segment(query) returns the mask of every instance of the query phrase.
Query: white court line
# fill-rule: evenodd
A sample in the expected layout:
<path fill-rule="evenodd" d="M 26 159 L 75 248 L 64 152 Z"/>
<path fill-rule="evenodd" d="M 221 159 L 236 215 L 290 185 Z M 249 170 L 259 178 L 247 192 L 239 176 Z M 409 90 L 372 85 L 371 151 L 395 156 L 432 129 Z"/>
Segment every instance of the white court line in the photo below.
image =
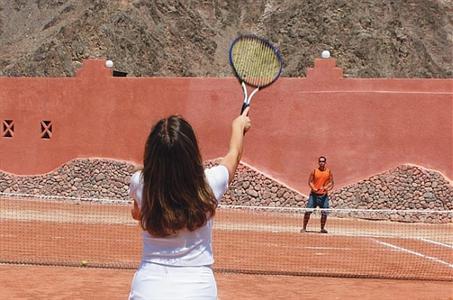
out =
<path fill-rule="evenodd" d="M 325 250 L 352 250 L 352 248 L 333 247 L 312 247 L 306 246 L 308 247 L 302 247 L 306 249 Z"/>
<path fill-rule="evenodd" d="M 320 250 L 345 250 L 349 251 L 354 250 L 364 250 L 361 248 L 339 247 L 331 247 L 313 246 L 293 245 L 284 245 L 276 243 L 269 244 L 269 242 L 267 245 L 275 246 L 280 248 L 297 249 L 301 249 Z"/>
<path fill-rule="evenodd" d="M 384 245 L 391 248 L 396 249 L 399 251 L 405 252 L 408 253 L 424 258 L 434 261 L 438 263 L 443 264 L 449 267 L 449 268 L 453 268 L 453 264 L 450 263 L 442 260 L 435 257 L 430 256 L 404 248 L 388 243 L 381 241 L 380 241 L 376 239 L 372 239 L 376 242 L 382 245 Z"/>
<path fill-rule="evenodd" d="M 417 91 L 413 91 L 391 90 L 379 90 L 375 91 L 359 90 L 332 90 L 328 91 L 299 91 L 295 93 L 302 94 L 321 94 L 342 93 L 353 93 L 360 94 L 358 93 L 387 94 L 419 94 L 440 95 L 449 95 L 453 94 L 452 92 L 444 91 L 446 92 Z"/>
<path fill-rule="evenodd" d="M 421 238 L 419 239 L 425 242 L 441 246 L 453 249 L 453 245 L 439 242 L 424 238 Z"/>

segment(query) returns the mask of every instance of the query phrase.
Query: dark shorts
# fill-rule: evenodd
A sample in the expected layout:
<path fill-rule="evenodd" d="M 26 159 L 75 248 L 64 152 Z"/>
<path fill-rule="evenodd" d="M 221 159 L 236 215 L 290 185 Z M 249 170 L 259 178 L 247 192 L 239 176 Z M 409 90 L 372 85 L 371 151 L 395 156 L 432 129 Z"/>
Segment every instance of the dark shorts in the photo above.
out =
<path fill-rule="evenodd" d="M 325 195 L 319 195 L 312 193 L 311 192 L 307 203 L 307 208 L 314 208 L 318 207 L 322 209 L 328 209 L 329 207 L 329 198 L 327 194 Z M 322 211 L 322 214 L 327 215 L 327 213 L 326 211 Z M 311 211 L 307 211 L 310 213 L 311 213 Z"/>

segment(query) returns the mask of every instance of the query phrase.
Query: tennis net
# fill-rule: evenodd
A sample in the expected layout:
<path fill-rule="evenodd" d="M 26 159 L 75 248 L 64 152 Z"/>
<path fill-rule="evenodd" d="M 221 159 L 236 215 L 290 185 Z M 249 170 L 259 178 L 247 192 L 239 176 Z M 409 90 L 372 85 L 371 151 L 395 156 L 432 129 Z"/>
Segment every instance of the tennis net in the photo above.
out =
<path fill-rule="evenodd" d="M 214 222 L 213 243 L 215 260 L 214 269 L 219 272 L 244 273 L 248 274 L 372 278 L 412 279 L 453 281 L 453 211 L 414 210 L 380 210 L 334 209 L 326 210 L 328 234 L 319 233 L 321 210 L 309 210 L 302 208 L 281 208 L 238 206 L 221 206 L 217 211 Z M 73 198 L 0 193 L 0 263 L 135 269 L 139 264 L 141 253 L 141 228 L 130 216 L 130 203 L 124 200 Z M 300 232 L 306 211 L 312 213 L 306 233 Z"/>

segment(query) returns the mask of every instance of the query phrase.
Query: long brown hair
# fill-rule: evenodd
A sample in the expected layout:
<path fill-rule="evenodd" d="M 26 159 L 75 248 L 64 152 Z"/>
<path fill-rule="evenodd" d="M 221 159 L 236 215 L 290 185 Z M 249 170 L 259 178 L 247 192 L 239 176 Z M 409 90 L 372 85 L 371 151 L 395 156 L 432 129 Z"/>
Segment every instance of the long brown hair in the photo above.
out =
<path fill-rule="evenodd" d="M 144 163 L 142 175 L 144 184 L 141 210 L 141 226 L 153 236 L 162 237 L 172 235 L 185 228 L 192 231 L 206 224 L 207 220 L 214 215 L 217 204 L 212 191 L 206 180 L 200 152 L 195 134 L 190 124 L 180 116 L 172 116 L 158 121 L 152 129 L 145 146 Z"/>

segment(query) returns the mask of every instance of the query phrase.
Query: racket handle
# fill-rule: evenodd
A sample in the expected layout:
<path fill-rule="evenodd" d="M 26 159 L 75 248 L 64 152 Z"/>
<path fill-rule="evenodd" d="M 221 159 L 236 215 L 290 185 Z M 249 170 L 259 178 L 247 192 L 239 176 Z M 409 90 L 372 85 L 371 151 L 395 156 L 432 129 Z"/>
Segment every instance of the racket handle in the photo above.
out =
<path fill-rule="evenodd" d="M 245 102 L 244 102 L 242 106 L 240 115 L 242 115 L 242 114 L 246 108 L 250 106 L 250 104 Z"/>

